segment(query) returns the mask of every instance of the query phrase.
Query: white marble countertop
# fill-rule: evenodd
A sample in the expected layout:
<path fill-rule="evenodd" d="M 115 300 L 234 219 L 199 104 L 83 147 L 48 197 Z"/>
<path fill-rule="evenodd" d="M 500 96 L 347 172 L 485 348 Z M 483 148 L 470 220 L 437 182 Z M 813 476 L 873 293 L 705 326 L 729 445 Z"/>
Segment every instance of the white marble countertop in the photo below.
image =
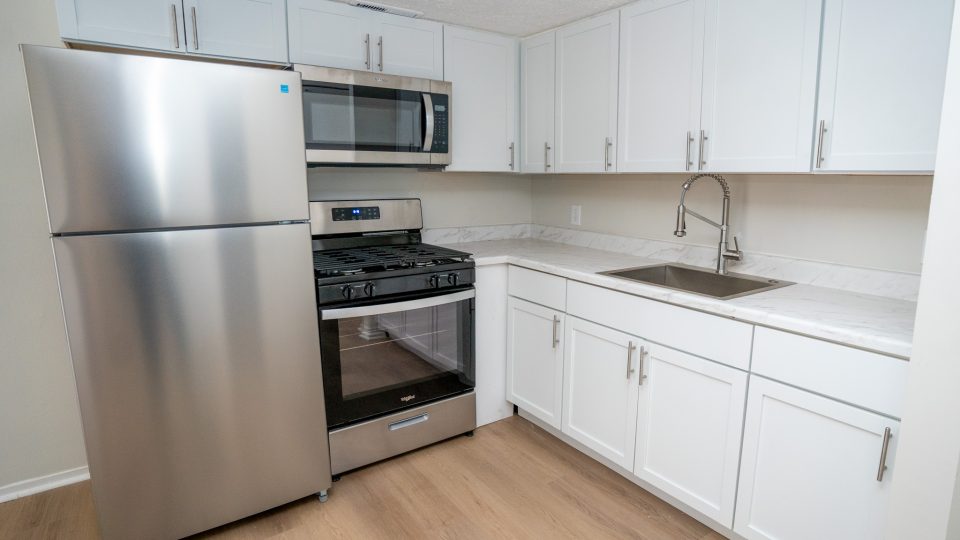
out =
<path fill-rule="evenodd" d="M 444 245 L 451 248 L 472 253 L 478 266 L 507 263 L 545 272 L 647 298 L 761 325 L 793 332 L 904 358 L 910 358 L 916 306 L 915 302 L 800 284 L 728 300 L 720 300 L 599 274 L 598 272 L 660 263 L 664 261 L 534 239 L 512 239 L 483 241 Z"/>

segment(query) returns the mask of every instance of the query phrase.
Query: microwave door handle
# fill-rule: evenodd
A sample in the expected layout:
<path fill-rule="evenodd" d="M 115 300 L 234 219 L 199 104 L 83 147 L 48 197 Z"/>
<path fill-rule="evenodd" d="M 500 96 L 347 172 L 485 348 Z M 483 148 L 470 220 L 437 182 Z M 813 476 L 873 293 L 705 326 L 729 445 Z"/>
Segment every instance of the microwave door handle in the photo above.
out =
<path fill-rule="evenodd" d="M 413 300 L 361 306 L 321 310 L 321 320 L 335 320 L 358 317 L 378 315 L 431 307 L 458 302 L 475 298 L 475 290 L 471 289 L 454 293 L 446 294 Z"/>
<path fill-rule="evenodd" d="M 422 98 L 424 107 L 425 121 L 426 127 L 423 145 L 423 152 L 430 152 L 431 150 L 434 136 L 434 114 L 432 100 L 432 96 L 428 93 L 423 93 Z"/>

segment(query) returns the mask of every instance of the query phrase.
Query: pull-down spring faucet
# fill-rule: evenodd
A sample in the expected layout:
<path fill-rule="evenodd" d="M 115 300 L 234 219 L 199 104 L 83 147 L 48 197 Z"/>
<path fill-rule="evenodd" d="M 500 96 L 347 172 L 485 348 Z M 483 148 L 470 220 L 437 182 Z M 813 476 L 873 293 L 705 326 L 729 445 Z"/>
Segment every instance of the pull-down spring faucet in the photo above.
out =
<path fill-rule="evenodd" d="M 733 237 L 735 247 L 732 251 L 728 246 L 728 234 L 730 191 L 728 183 L 722 176 L 713 174 L 699 174 L 691 177 L 684 182 L 678 207 L 676 229 L 674 233 L 676 237 L 684 237 L 686 233 L 685 215 L 689 214 L 719 229 L 721 235 L 718 247 L 717 266 L 716 272 L 722 275 L 727 273 L 726 266 L 726 260 L 733 260 L 738 261 L 742 260 L 742 253 L 739 248 L 736 236 Z M 718 182 L 723 190 L 721 223 L 718 223 L 684 206 L 685 195 L 695 181 L 703 177 L 712 178 Z"/>

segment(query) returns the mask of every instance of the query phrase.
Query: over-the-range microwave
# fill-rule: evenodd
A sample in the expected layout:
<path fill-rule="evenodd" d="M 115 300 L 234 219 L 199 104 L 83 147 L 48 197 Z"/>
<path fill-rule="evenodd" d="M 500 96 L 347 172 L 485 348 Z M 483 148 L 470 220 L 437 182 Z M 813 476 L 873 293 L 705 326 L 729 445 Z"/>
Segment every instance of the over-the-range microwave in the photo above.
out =
<path fill-rule="evenodd" d="M 293 68 L 302 75 L 303 108 L 307 164 L 314 166 L 383 166 L 444 167 L 450 163 L 449 119 L 452 86 L 450 82 L 296 64 Z"/>

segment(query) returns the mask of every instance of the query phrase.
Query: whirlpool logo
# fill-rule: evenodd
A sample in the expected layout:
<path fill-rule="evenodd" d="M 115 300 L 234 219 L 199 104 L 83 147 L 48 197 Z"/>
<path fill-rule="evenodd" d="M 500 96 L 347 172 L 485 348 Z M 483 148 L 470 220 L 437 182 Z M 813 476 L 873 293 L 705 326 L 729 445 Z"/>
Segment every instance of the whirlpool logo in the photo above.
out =
<path fill-rule="evenodd" d="M 399 399 L 403 402 L 408 402 L 412 400 L 417 396 L 414 395 L 409 395 L 402 397 Z"/>

